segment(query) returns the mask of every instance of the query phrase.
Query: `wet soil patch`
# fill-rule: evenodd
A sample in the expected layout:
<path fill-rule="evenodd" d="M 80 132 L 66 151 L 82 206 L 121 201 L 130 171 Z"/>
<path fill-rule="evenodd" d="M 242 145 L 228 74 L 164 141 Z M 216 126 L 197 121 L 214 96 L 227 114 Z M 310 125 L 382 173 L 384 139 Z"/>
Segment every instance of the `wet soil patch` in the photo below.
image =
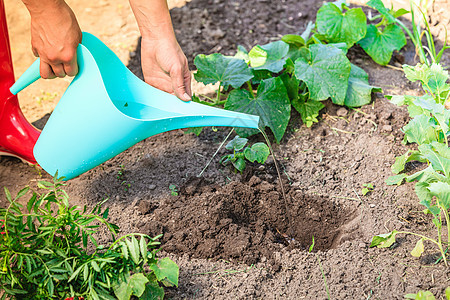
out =
<path fill-rule="evenodd" d="M 209 258 L 230 260 L 250 264 L 257 263 L 263 257 L 271 259 L 273 252 L 286 248 L 291 249 L 297 248 L 308 249 L 314 236 L 314 250 L 327 250 L 338 246 L 341 227 L 356 216 L 351 209 L 342 207 L 325 196 L 310 195 L 294 190 L 287 190 L 288 211 L 276 180 L 272 183 L 253 175 L 248 182 L 232 182 L 225 186 L 221 187 L 201 179 L 191 179 L 181 189 L 180 196 L 167 198 L 163 206 L 155 209 L 150 202 L 144 202 L 139 206 L 143 214 L 152 213 L 150 220 L 140 229 L 151 235 L 163 233 L 163 249 L 168 252 L 188 255 L 197 258 Z"/>

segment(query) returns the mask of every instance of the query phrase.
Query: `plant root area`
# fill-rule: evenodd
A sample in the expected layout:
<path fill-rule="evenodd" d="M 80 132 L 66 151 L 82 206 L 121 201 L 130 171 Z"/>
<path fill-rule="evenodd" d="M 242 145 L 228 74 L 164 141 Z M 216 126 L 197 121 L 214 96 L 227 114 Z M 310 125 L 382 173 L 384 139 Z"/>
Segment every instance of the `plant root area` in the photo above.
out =
<path fill-rule="evenodd" d="M 66 189 L 74 205 L 91 207 L 107 198 L 105 205 L 110 208 L 110 221 L 119 225 L 123 233 L 139 232 L 155 236 L 162 233 L 160 254 L 174 260 L 180 267 L 179 288 L 166 288 L 167 299 L 328 299 L 327 289 L 332 299 L 402 299 L 405 294 L 428 289 L 440 299 L 449 283 L 449 269 L 441 263 L 435 264 L 439 250 L 425 242 L 425 254 L 419 259 L 409 255 L 418 239 L 411 236 L 399 235 L 396 243 L 389 249 L 368 248 L 372 237 L 395 229 L 415 232 L 436 238 L 436 234 L 431 222 L 423 213 L 414 191 L 414 183 L 388 187 L 384 181 L 392 175 L 390 167 L 398 156 L 415 146 L 402 144 L 403 134 L 400 130 L 408 121 L 407 110 L 390 104 L 381 94 L 375 94 L 372 104 L 355 110 L 345 108 L 326 102 L 318 123 L 309 128 L 301 124 L 300 117 L 294 112 L 282 143 L 273 145 L 276 159 L 280 167 L 286 199 L 282 195 L 273 158 L 264 165 L 249 164 L 243 175 L 219 164 L 219 159 L 229 151 L 222 148 L 202 176 L 198 176 L 229 132 L 230 128 L 206 129 L 200 136 L 180 130 L 160 134 L 146 139 L 107 162 L 68 182 Z M 284 34 L 301 32 L 314 17 L 322 2 L 289 0 L 277 1 L 243 1 L 192 0 L 182 7 L 171 11 L 177 37 L 191 64 L 196 54 L 219 52 L 232 56 L 239 43 L 247 48 L 279 39 Z M 356 46 L 348 52 L 350 60 L 368 72 L 371 84 L 382 88 L 385 94 L 406 94 L 417 95 L 418 87 L 405 79 L 402 71 L 377 65 Z M 37 181 L 52 179 L 45 172 L 12 158 L 0 157 L 0 183 L 15 193 L 26 185 L 35 186 Z M 393 57 L 389 65 L 416 64 L 413 46 L 409 45 Z M 130 70 L 141 76 L 139 47 L 129 63 Z M 415 172 L 425 167 L 418 163 L 408 163 L 407 172 Z M 363 185 L 371 183 L 374 189 L 363 196 Z M 108 244 L 108 235 L 102 232 L 98 237 L 101 243 Z M 250 138 L 251 143 L 263 141 L 261 135 Z M 448 66 L 449 56 L 445 54 L 443 64 Z M 1 205 L 7 205 L 2 189 Z M 168 189 L 170 185 L 176 185 L 176 191 Z M 35 125 L 42 126 L 44 118 Z"/>

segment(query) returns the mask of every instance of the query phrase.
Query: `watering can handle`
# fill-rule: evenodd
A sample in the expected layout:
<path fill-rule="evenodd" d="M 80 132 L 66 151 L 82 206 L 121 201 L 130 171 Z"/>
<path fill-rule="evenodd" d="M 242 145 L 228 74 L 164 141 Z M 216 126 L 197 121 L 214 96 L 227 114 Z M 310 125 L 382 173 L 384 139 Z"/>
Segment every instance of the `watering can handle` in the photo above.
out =
<path fill-rule="evenodd" d="M 13 95 L 15 95 L 28 86 L 33 83 L 40 78 L 41 78 L 40 73 L 40 60 L 39 58 L 35 60 L 35 61 L 20 77 L 15 83 L 11 86 L 10 91 Z"/>

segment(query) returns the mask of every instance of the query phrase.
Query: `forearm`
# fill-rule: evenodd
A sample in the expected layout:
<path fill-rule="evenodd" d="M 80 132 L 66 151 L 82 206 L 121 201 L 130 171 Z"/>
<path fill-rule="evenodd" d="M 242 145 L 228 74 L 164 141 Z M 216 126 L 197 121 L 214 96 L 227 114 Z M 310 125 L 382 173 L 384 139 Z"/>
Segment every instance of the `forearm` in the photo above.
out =
<path fill-rule="evenodd" d="M 152 39 L 171 38 L 175 38 L 168 7 L 166 0 L 129 0 L 132 9 L 138 24 L 142 37 Z"/>

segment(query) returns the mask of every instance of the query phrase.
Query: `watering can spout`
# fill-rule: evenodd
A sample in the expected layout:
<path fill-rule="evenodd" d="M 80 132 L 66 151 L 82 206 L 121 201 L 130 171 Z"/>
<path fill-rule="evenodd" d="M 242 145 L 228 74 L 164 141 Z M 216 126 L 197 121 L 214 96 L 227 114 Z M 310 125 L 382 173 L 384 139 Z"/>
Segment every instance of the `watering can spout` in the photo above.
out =
<path fill-rule="evenodd" d="M 97 166 L 146 138 L 170 130 L 192 127 L 215 126 L 243 127 L 257 129 L 260 117 L 216 108 L 194 102 L 184 102 L 172 95 L 159 90 L 147 84 L 135 76 L 106 45 L 90 33 L 83 33 L 83 39 L 77 50 L 77 55 L 79 71 L 61 98 L 43 130 L 34 148 L 34 156 L 43 169 L 52 175 L 64 176 L 66 180 L 73 178 Z M 39 61 L 38 59 L 10 89 L 14 95 L 39 78 Z"/>

